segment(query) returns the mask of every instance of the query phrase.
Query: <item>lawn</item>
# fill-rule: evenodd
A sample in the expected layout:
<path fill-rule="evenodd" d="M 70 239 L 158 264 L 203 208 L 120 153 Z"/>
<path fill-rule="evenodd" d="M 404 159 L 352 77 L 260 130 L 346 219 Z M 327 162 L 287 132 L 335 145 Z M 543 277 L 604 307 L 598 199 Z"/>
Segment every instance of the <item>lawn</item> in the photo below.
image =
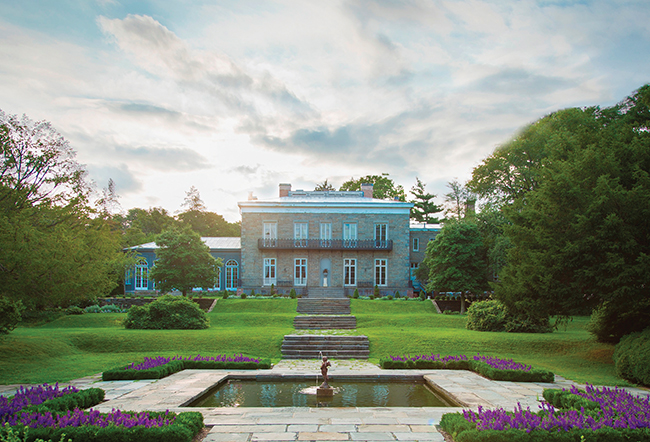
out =
<path fill-rule="evenodd" d="M 208 315 L 211 325 L 208 330 L 186 331 L 127 330 L 120 325 L 126 314 L 90 314 L 63 317 L 47 324 L 34 327 L 20 327 L 7 336 L 0 338 L 0 384 L 19 383 L 34 383 L 64 381 L 100 372 L 113 367 L 140 360 L 145 356 L 201 355 L 212 356 L 242 352 L 246 355 L 271 358 L 275 362 L 281 358 L 280 348 L 283 336 L 293 332 L 292 320 L 296 313 L 296 300 L 278 298 L 269 300 L 251 299 L 241 300 L 237 299 L 219 300 L 216 309 Z M 517 334 L 474 332 L 465 329 L 465 317 L 436 314 L 430 302 L 352 300 L 352 314 L 357 315 L 358 333 L 367 335 L 370 340 L 371 361 L 376 362 L 383 356 L 409 353 L 474 354 L 479 353 L 511 358 L 578 381 L 612 385 L 628 385 L 616 377 L 611 357 L 614 346 L 597 343 L 584 328 L 588 318 L 576 318 L 568 327 L 550 334 Z"/>

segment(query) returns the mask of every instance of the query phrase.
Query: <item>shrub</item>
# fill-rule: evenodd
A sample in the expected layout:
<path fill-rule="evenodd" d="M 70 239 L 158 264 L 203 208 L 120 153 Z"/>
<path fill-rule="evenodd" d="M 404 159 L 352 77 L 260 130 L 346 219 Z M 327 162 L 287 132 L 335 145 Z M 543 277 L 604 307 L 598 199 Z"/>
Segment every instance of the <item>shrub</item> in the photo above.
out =
<path fill-rule="evenodd" d="M 126 319 L 124 323 L 125 327 L 131 329 L 205 329 L 209 327 L 209 322 L 204 311 L 200 309 L 198 304 L 184 297 L 169 295 L 164 295 L 153 302 L 144 306 L 135 306 L 129 309 Z"/>
<path fill-rule="evenodd" d="M 359 292 L 357 288 L 354 289 L 356 290 L 354 290 L 352 298 L 357 299 L 359 298 Z"/>
<path fill-rule="evenodd" d="M 246 293 L 244 292 L 242 292 L 240 296 L 241 299 L 246 299 L 247 297 Z M 254 291 L 254 289 L 251 293 L 251 297 L 255 296 Z"/>
<path fill-rule="evenodd" d="M 0 335 L 7 334 L 16 328 L 18 324 L 22 319 L 22 313 L 24 310 L 21 300 L 15 301 L 4 296 L 0 296 Z"/>
<path fill-rule="evenodd" d="M 420 291 L 419 295 L 419 299 L 422 301 L 424 301 L 426 298 L 426 293 L 424 291 Z"/>
<path fill-rule="evenodd" d="M 77 306 L 70 306 L 65 309 L 66 314 L 69 315 L 81 315 L 85 313 L 85 311 L 79 307 Z"/>
<path fill-rule="evenodd" d="M 548 317 L 540 317 L 533 315 L 514 315 L 506 314 L 505 331 L 508 332 L 531 333 L 551 333 L 553 330 Z"/>
<path fill-rule="evenodd" d="M 396 291 L 395 295 L 395 299 L 399 299 L 401 297 L 399 291 Z"/>
<path fill-rule="evenodd" d="M 386 298 L 389 300 L 393 300 L 393 296 L 391 295 L 390 295 Z"/>
<path fill-rule="evenodd" d="M 224 291 L 222 295 L 223 300 L 224 299 L 228 299 L 229 295 L 227 291 Z"/>
<path fill-rule="evenodd" d="M 289 295 L 291 299 L 296 299 L 297 295 L 295 290 L 293 287 L 290 291 Z"/>
<path fill-rule="evenodd" d="M 613 357 L 617 375 L 623 378 L 636 383 L 650 386 L 650 327 L 641 332 L 633 333 L 623 337 L 616 346 Z"/>
<path fill-rule="evenodd" d="M 474 302 L 467 310 L 467 320 L 466 327 L 468 330 L 501 332 L 505 330 L 506 314 L 505 306 L 499 301 L 495 300 Z"/>
<path fill-rule="evenodd" d="M 374 288 L 374 293 L 373 291 L 374 298 L 378 298 L 380 297 L 380 293 L 379 289 L 377 285 L 375 285 Z"/>

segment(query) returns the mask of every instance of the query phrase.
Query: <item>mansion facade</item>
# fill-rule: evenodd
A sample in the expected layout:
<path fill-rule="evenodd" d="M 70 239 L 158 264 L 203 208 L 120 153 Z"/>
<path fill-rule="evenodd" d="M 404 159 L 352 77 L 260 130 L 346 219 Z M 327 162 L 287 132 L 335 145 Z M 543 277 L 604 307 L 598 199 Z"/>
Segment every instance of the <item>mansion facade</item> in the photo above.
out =
<path fill-rule="evenodd" d="M 219 283 L 212 290 L 229 290 L 241 293 L 270 293 L 272 287 L 277 293 L 288 293 L 292 288 L 300 295 L 307 295 L 311 292 L 335 290 L 351 297 L 356 288 L 361 295 L 369 295 L 377 287 L 383 295 L 394 295 L 397 290 L 403 296 L 421 288 L 414 276 L 414 271 L 423 259 L 427 243 L 435 238 L 440 229 L 438 225 L 414 223 L 409 220 L 412 203 L 373 199 L 373 187 L 369 184 L 362 185 L 361 191 L 293 191 L 290 184 L 280 184 L 277 198 L 261 200 L 250 197 L 248 201 L 238 203 L 241 215 L 241 238 L 203 238 L 213 256 L 223 260 Z M 148 272 L 155 260 L 155 242 L 132 247 L 141 256 L 133 274 L 126 277 L 125 292 L 130 293 L 155 290 L 153 282 L 148 280 Z"/>

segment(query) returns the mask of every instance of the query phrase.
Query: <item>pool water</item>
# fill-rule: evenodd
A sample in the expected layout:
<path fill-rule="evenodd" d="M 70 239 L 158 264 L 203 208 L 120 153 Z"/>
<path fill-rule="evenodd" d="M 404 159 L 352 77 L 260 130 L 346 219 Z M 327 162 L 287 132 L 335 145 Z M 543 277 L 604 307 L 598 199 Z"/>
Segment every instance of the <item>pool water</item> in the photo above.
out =
<path fill-rule="evenodd" d="M 317 385 L 312 381 L 263 380 L 231 379 L 216 386 L 188 406 L 193 407 L 315 407 L 319 406 L 340 407 L 447 407 L 452 406 L 432 391 L 423 381 L 345 381 L 330 381 L 330 385 L 336 390 L 332 398 L 324 398 L 313 394 Z"/>

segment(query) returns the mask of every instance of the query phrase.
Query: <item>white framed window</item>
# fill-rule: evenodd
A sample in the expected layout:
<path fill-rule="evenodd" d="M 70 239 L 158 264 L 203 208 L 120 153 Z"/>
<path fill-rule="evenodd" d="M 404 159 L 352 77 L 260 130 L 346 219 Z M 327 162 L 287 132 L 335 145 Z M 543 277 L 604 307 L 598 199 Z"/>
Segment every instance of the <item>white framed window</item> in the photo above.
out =
<path fill-rule="evenodd" d="M 355 259 L 346 258 L 344 261 L 344 286 L 356 286 L 356 266 L 357 260 Z"/>
<path fill-rule="evenodd" d="M 375 286 L 387 286 L 387 259 L 375 259 Z"/>
<path fill-rule="evenodd" d="M 321 247 L 331 247 L 332 233 L 332 227 L 331 223 L 320 223 L 320 243 Z"/>
<path fill-rule="evenodd" d="M 357 223 L 343 223 L 343 247 L 356 247 L 357 243 Z"/>
<path fill-rule="evenodd" d="M 140 258 L 136 264 L 135 269 L 135 290 L 148 290 L 148 267 L 146 259 Z"/>
<path fill-rule="evenodd" d="M 275 247 L 277 240 L 277 222 L 263 222 L 263 238 L 266 246 Z"/>
<path fill-rule="evenodd" d="M 236 290 L 238 285 L 238 264 L 236 260 L 228 260 L 225 265 L 226 277 L 226 285 L 225 290 Z"/>
<path fill-rule="evenodd" d="M 410 265 L 410 276 L 411 278 L 415 278 L 415 273 L 417 270 L 419 266 L 419 263 L 415 262 L 411 262 Z"/>
<path fill-rule="evenodd" d="M 388 236 L 388 223 L 376 223 L 375 225 L 374 240 L 375 238 L 376 247 L 384 248 L 387 244 Z"/>
<path fill-rule="evenodd" d="M 264 258 L 263 265 L 263 284 L 266 285 L 277 284 L 276 277 L 276 258 Z"/>
<path fill-rule="evenodd" d="M 308 222 L 294 222 L 294 243 L 295 247 L 307 247 L 308 233 Z"/>
<path fill-rule="evenodd" d="M 419 250 L 419 238 L 413 238 L 413 250 L 414 252 L 418 252 Z"/>
<path fill-rule="evenodd" d="M 294 285 L 299 286 L 307 286 L 307 258 L 295 258 L 294 263 Z"/>

